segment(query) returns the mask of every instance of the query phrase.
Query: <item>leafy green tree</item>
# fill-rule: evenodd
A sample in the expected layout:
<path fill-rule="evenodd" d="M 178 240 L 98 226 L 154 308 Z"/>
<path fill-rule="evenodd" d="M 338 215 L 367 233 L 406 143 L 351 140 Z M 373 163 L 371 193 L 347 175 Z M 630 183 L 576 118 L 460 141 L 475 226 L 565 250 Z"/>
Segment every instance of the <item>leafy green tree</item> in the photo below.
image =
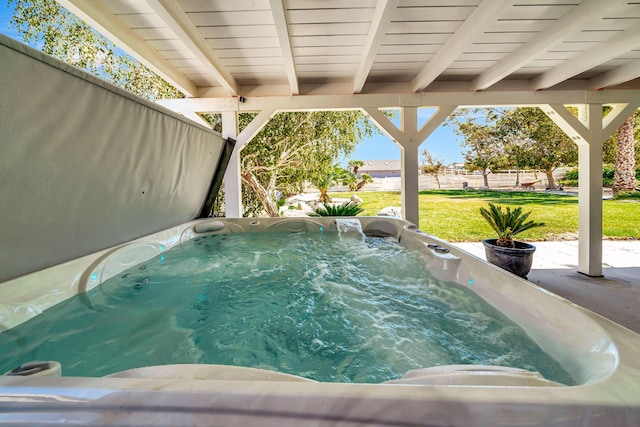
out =
<path fill-rule="evenodd" d="M 505 150 L 516 163 L 518 167 L 528 167 L 541 170 L 545 173 L 549 188 L 556 188 L 553 172 L 560 166 L 573 165 L 577 164 L 578 152 L 576 144 L 540 109 L 536 107 L 524 107 L 503 111 L 497 121 L 497 126 L 500 130 Z"/>
<path fill-rule="evenodd" d="M 505 145 L 505 151 L 507 162 L 509 167 L 514 167 L 516 170 L 516 178 L 515 185 L 516 187 L 520 186 L 520 171 L 525 168 L 531 163 L 529 150 L 527 150 L 523 140 L 506 137 L 504 141 Z"/>
<path fill-rule="evenodd" d="M 349 186 L 350 190 L 355 192 L 359 191 L 367 184 L 374 182 L 373 178 L 370 174 L 363 173 L 358 177 L 350 173 L 346 175 L 346 177 L 342 179 L 342 183 Z"/>
<path fill-rule="evenodd" d="M 333 168 L 323 174 L 315 174 L 310 178 L 311 182 L 320 192 L 319 202 L 324 203 L 328 203 L 332 201 L 328 194 L 328 190 L 333 186 L 337 185 L 341 181 L 345 180 L 348 175 L 348 171 L 337 166 L 333 166 Z"/>
<path fill-rule="evenodd" d="M 76 67 L 80 68 L 147 99 L 153 100 L 164 98 L 183 98 L 183 94 L 139 62 L 119 49 L 107 39 L 53 0 L 8 0 L 15 6 L 15 12 L 10 21 L 11 25 L 17 30 L 25 43 L 39 46 L 42 51 Z"/>
<path fill-rule="evenodd" d="M 341 157 L 349 155 L 359 141 L 375 131 L 374 125 L 359 111 L 317 111 L 313 112 L 282 112 L 275 115 L 270 121 L 241 152 L 242 180 L 246 191 L 258 196 L 260 207 L 245 206 L 255 214 L 262 210 L 271 216 L 278 216 L 278 211 L 274 199 L 277 193 L 289 194 L 299 192 L 306 181 L 318 184 L 334 173 L 334 166 Z M 250 122 L 252 116 L 244 113 L 240 118 L 241 129 Z"/>
<path fill-rule="evenodd" d="M 464 138 L 462 145 L 467 149 L 462 153 L 465 160 L 465 168 L 471 171 L 481 171 L 485 187 L 489 188 L 488 177 L 492 170 L 502 168 L 506 163 L 502 140 L 502 135 L 496 124 L 500 111 L 493 109 L 456 109 L 449 119 L 449 123 L 453 125 L 454 132 Z"/>
<path fill-rule="evenodd" d="M 430 153 L 428 150 L 424 149 L 421 154 L 423 158 L 423 162 L 420 167 L 423 173 L 430 175 L 432 175 L 435 179 L 439 190 L 441 187 L 439 177 L 445 171 L 445 167 L 443 159 Z"/>
<path fill-rule="evenodd" d="M 358 171 L 360 167 L 364 166 L 365 162 L 358 160 L 350 160 L 346 169 L 341 179 L 342 185 L 348 185 L 351 191 L 358 191 L 362 189 L 366 184 L 374 182 L 371 175 L 363 173 L 358 176 Z"/>
<path fill-rule="evenodd" d="M 360 160 L 353 160 L 353 159 L 348 162 L 347 170 L 352 174 L 357 176 L 360 167 L 365 166 L 365 162 Z"/>

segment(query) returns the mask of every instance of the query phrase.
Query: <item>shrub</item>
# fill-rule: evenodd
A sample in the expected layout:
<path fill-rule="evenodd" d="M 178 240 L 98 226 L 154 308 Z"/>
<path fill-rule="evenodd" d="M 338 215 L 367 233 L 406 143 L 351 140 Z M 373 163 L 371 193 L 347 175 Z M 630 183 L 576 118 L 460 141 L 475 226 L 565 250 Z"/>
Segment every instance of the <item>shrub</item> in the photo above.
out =
<path fill-rule="evenodd" d="M 578 179 L 578 169 L 576 168 L 566 172 L 565 177 L 563 180 L 573 180 L 577 181 Z"/>
<path fill-rule="evenodd" d="M 320 216 L 355 216 L 364 211 L 364 210 L 358 203 L 352 202 L 346 202 L 341 204 L 321 203 L 316 207 L 314 211 L 315 215 Z"/>
<path fill-rule="evenodd" d="M 617 200 L 634 199 L 640 200 L 640 191 L 629 191 L 627 192 L 620 192 L 613 198 Z"/>
<path fill-rule="evenodd" d="M 606 187 L 611 187 L 613 186 L 615 171 L 615 167 L 608 165 L 604 165 L 603 168 L 603 186 Z"/>
<path fill-rule="evenodd" d="M 546 225 L 542 222 L 526 221 L 532 211 L 523 212 L 522 207 L 518 207 L 513 210 L 509 207 L 506 207 L 506 211 L 500 206 L 489 203 L 489 210 L 481 206 L 480 212 L 492 229 L 497 233 L 498 237 L 496 244 L 499 246 L 514 248 L 513 236 L 532 228 Z"/>
<path fill-rule="evenodd" d="M 604 187 L 611 187 L 613 186 L 615 171 L 615 167 L 611 165 L 603 165 L 603 179 L 602 183 Z M 578 186 L 578 168 L 567 171 L 564 178 L 560 180 L 560 184 L 566 186 Z M 640 181 L 640 169 L 636 169 L 636 179 Z"/>

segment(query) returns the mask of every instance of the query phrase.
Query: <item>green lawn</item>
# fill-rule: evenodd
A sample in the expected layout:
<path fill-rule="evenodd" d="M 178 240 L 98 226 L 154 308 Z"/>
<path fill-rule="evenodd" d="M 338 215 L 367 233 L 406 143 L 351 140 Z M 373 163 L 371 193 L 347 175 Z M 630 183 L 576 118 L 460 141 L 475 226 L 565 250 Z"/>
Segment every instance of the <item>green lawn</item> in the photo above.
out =
<path fill-rule="evenodd" d="M 479 208 L 491 202 L 501 205 L 514 207 L 522 206 L 525 211 L 532 210 L 530 219 L 545 222 L 546 226 L 532 229 L 521 234 L 516 238 L 530 241 L 553 240 L 564 238 L 577 238 L 578 226 L 578 198 L 574 196 L 535 192 L 464 191 L 460 190 L 433 190 L 419 192 L 419 227 L 424 231 L 449 241 L 479 241 L 486 238 L 494 237 L 494 233 L 480 215 Z M 640 239 L 640 200 L 603 200 L 603 236 L 610 238 L 629 238 Z M 385 206 L 401 206 L 400 192 L 357 192 L 359 193 L 334 193 L 333 197 L 349 197 L 356 194 L 364 200 L 362 206 L 365 210 L 361 215 L 374 215 Z"/>

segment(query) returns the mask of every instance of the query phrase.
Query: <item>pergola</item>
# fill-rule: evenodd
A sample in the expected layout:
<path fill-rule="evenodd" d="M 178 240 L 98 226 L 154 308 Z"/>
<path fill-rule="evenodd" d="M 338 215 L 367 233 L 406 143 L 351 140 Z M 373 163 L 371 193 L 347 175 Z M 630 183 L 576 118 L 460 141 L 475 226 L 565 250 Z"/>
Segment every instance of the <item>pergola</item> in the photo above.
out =
<path fill-rule="evenodd" d="M 579 272 L 593 276 L 602 276 L 602 143 L 640 106 L 640 3 L 626 0 L 358 0 L 57 0 L 184 93 L 185 99 L 161 101 L 163 105 L 199 121 L 198 113 L 222 113 L 223 135 L 237 140 L 225 178 L 227 216 L 241 216 L 240 151 L 276 112 L 291 110 L 361 109 L 401 148 L 403 216 L 411 222 L 418 223 L 418 146 L 459 106 L 538 106 L 574 140 L 579 149 Z M 243 132 L 237 132 L 238 112 L 259 112 Z M 379 111 L 383 108 L 400 108 L 402 125 L 398 128 Z M 424 125 L 418 127 L 418 109 L 428 107 L 438 110 Z M 579 107 L 578 119 L 566 109 L 567 104 Z M 602 105 L 614 106 L 603 120 Z"/>

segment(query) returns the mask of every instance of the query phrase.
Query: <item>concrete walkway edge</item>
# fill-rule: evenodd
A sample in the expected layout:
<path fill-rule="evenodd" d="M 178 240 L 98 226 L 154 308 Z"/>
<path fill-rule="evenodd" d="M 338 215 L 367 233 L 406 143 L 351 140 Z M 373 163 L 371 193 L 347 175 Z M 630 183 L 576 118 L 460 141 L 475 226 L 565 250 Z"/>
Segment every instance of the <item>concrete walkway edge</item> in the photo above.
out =
<path fill-rule="evenodd" d="M 529 281 L 640 334 L 640 240 L 610 241 L 606 239 L 603 243 L 603 277 L 591 277 L 578 273 L 578 241 L 532 242 L 536 247 L 532 268 L 528 276 Z M 452 244 L 486 261 L 482 242 L 451 243 Z"/>

